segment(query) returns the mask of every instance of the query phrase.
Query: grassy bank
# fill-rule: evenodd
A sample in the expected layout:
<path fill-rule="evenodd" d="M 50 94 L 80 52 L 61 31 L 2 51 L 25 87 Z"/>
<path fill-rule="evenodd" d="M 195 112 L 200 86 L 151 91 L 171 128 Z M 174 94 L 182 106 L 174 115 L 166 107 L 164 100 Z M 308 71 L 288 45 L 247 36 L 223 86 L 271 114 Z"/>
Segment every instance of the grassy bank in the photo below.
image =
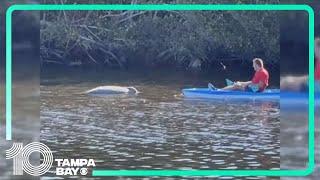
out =
<path fill-rule="evenodd" d="M 271 11 L 267 12 L 247 11 L 239 12 L 227 11 L 105 11 L 53 11 L 41 13 L 41 59 L 42 65 L 59 64 L 69 66 L 101 66 L 124 69 L 134 66 L 156 67 L 163 66 L 171 66 L 188 70 L 203 70 L 214 66 L 232 62 L 239 63 L 251 63 L 251 57 L 262 57 L 268 64 L 277 65 L 280 57 L 279 28 L 279 13 Z M 178 1 L 138 1 L 142 4 L 147 3 L 182 3 Z M 278 3 L 278 1 L 266 0 L 259 3 Z M 120 3 L 137 3 L 137 1 L 124 0 Z M 184 1 L 184 3 L 202 3 L 194 0 Z M 245 3 L 245 1 L 235 1 L 232 3 Z M 108 3 L 119 3 L 119 1 L 108 1 Z M 68 0 L 63 3 L 75 3 Z M 95 3 L 105 3 L 102 1 L 95 1 Z"/>
<path fill-rule="evenodd" d="M 136 66 L 144 68 L 160 67 L 167 68 L 179 68 L 183 70 L 211 70 L 224 67 L 220 64 L 226 65 L 241 65 L 250 66 L 250 58 L 258 56 L 264 58 L 269 67 L 279 67 L 281 61 L 281 67 L 286 67 L 290 70 L 305 67 L 306 63 L 308 44 L 306 14 L 295 12 L 286 12 L 282 13 L 270 12 L 261 13 L 253 12 L 197 12 L 151 11 L 147 12 L 125 11 L 82 11 L 50 11 L 45 12 L 29 11 L 21 11 L 14 13 L 13 22 L 13 35 L 14 49 L 27 45 L 31 45 L 34 52 L 39 53 L 39 37 L 41 37 L 41 64 L 43 69 L 57 65 L 67 67 L 71 66 L 108 68 L 117 69 L 130 69 Z M 150 3 L 181 3 L 232 3 L 295 3 L 291 1 L 267 0 L 262 1 L 248 0 L 224 0 L 216 1 L 202 0 L 198 1 L 192 0 L 161 1 L 98 0 L 92 1 L 72 0 L 44 0 L 40 3 L 59 4 L 64 3 L 115 3 L 119 4 Z M 0 2 L 4 10 L 0 12 L 3 22 L 5 22 L 5 8 L 16 1 Z M 320 11 L 315 9 L 316 16 L 316 34 L 319 35 L 320 20 L 318 21 Z M 1 26 L 1 39 L 5 39 L 5 26 Z M 1 59 L 5 59 L 5 48 L 1 48 Z M 309 2 L 315 8 L 317 3 Z M 1 41 L 2 46 L 5 47 L 5 41 Z M 15 59 L 16 64 L 22 64 Z M 33 59 L 38 63 L 39 59 Z M 29 1 L 18 1 L 24 3 Z M 41 23 L 41 34 L 39 29 Z"/>

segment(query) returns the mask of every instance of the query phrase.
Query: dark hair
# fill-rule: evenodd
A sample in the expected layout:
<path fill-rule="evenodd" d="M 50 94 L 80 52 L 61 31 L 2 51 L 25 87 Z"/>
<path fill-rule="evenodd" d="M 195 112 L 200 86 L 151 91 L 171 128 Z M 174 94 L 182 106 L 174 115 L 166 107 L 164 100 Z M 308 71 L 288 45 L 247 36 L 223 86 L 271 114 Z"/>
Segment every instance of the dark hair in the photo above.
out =
<path fill-rule="evenodd" d="M 254 58 L 253 61 L 261 68 L 263 68 L 264 67 L 263 60 L 260 58 Z"/>

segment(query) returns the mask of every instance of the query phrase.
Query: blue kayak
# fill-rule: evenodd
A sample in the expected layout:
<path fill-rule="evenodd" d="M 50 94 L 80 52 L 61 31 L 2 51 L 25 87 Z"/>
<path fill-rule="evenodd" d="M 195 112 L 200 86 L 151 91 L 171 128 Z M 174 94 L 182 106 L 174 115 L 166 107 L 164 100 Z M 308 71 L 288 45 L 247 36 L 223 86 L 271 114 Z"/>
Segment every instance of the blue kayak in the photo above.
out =
<path fill-rule="evenodd" d="M 248 100 L 271 101 L 276 101 L 281 103 L 281 105 L 289 106 L 298 105 L 307 105 L 309 102 L 309 97 L 308 93 L 300 92 L 292 92 L 284 91 L 282 92 L 278 89 L 268 89 L 262 92 L 255 93 L 255 92 L 240 91 L 222 90 L 213 90 L 209 88 L 189 88 L 181 90 L 185 98 L 191 98 L 211 99 L 224 100 Z M 315 105 L 320 107 L 320 93 L 315 93 Z"/>
<path fill-rule="evenodd" d="M 278 89 L 268 89 L 263 92 L 259 93 L 243 91 L 222 90 L 221 89 L 217 90 L 213 90 L 208 88 L 191 88 L 187 89 L 183 89 L 182 92 L 185 97 L 194 98 L 200 98 L 221 99 L 247 99 L 260 100 L 258 99 L 265 100 L 279 100 L 280 98 L 280 90 Z"/>

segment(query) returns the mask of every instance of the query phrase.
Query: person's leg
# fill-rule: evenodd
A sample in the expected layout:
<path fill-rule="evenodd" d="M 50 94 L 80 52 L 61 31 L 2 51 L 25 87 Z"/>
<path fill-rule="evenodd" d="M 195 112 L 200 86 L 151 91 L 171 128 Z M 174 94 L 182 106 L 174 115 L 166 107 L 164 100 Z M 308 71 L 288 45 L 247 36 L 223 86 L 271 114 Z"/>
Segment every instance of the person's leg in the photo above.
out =
<path fill-rule="evenodd" d="M 240 86 L 238 86 L 234 84 L 234 85 L 227 86 L 221 89 L 224 90 L 244 90 L 244 88 Z"/>
<path fill-rule="evenodd" d="M 221 89 L 223 90 L 234 90 L 235 88 L 235 86 L 233 85 L 229 85 L 231 86 L 227 86 L 223 88 Z"/>

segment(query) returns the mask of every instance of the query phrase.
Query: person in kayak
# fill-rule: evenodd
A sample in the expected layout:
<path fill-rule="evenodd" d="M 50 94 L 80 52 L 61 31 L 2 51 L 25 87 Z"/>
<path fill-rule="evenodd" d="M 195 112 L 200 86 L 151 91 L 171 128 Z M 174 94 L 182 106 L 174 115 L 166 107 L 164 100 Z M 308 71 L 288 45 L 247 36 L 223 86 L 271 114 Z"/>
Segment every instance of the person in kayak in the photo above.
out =
<path fill-rule="evenodd" d="M 309 87 L 308 80 L 308 75 L 303 75 L 305 76 L 292 76 L 282 77 L 280 82 L 281 86 L 281 90 L 294 91 L 299 91 L 301 92 L 308 91 Z M 320 92 L 320 38 L 315 38 L 315 46 L 314 44 L 315 50 L 315 72 L 314 77 L 315 81 L 314 86 L 315 92 Z"/>
<path fill-rule="evenodd" d="M 320 38 L 316 38 L 315 41 L 315 67 L 316 65 L 315 70 L 315 82 L 316 80 L 315 84 L 316 83 L 315 85 L 317 86 L 317 90 L 320 91 Z"/>
<path fill-rule="evenodd" d="M 268 71 L 264 68 L 263 60 L 259 58 L 254 58 L 253 61 L 253 67 L 255 71 L 255 72 L 254 76 L 251 81 L 241 82 L 239 81 L 227 86 L 221 89 L 226 90 L 240 90 L 254 92 L 262 92 L 265 90 L 269 83 L 269 75 Z M 209 88 L 212 89 L 216 90 L 218 88 L 216 88 L 211 84 L 209 84 Z"/>

